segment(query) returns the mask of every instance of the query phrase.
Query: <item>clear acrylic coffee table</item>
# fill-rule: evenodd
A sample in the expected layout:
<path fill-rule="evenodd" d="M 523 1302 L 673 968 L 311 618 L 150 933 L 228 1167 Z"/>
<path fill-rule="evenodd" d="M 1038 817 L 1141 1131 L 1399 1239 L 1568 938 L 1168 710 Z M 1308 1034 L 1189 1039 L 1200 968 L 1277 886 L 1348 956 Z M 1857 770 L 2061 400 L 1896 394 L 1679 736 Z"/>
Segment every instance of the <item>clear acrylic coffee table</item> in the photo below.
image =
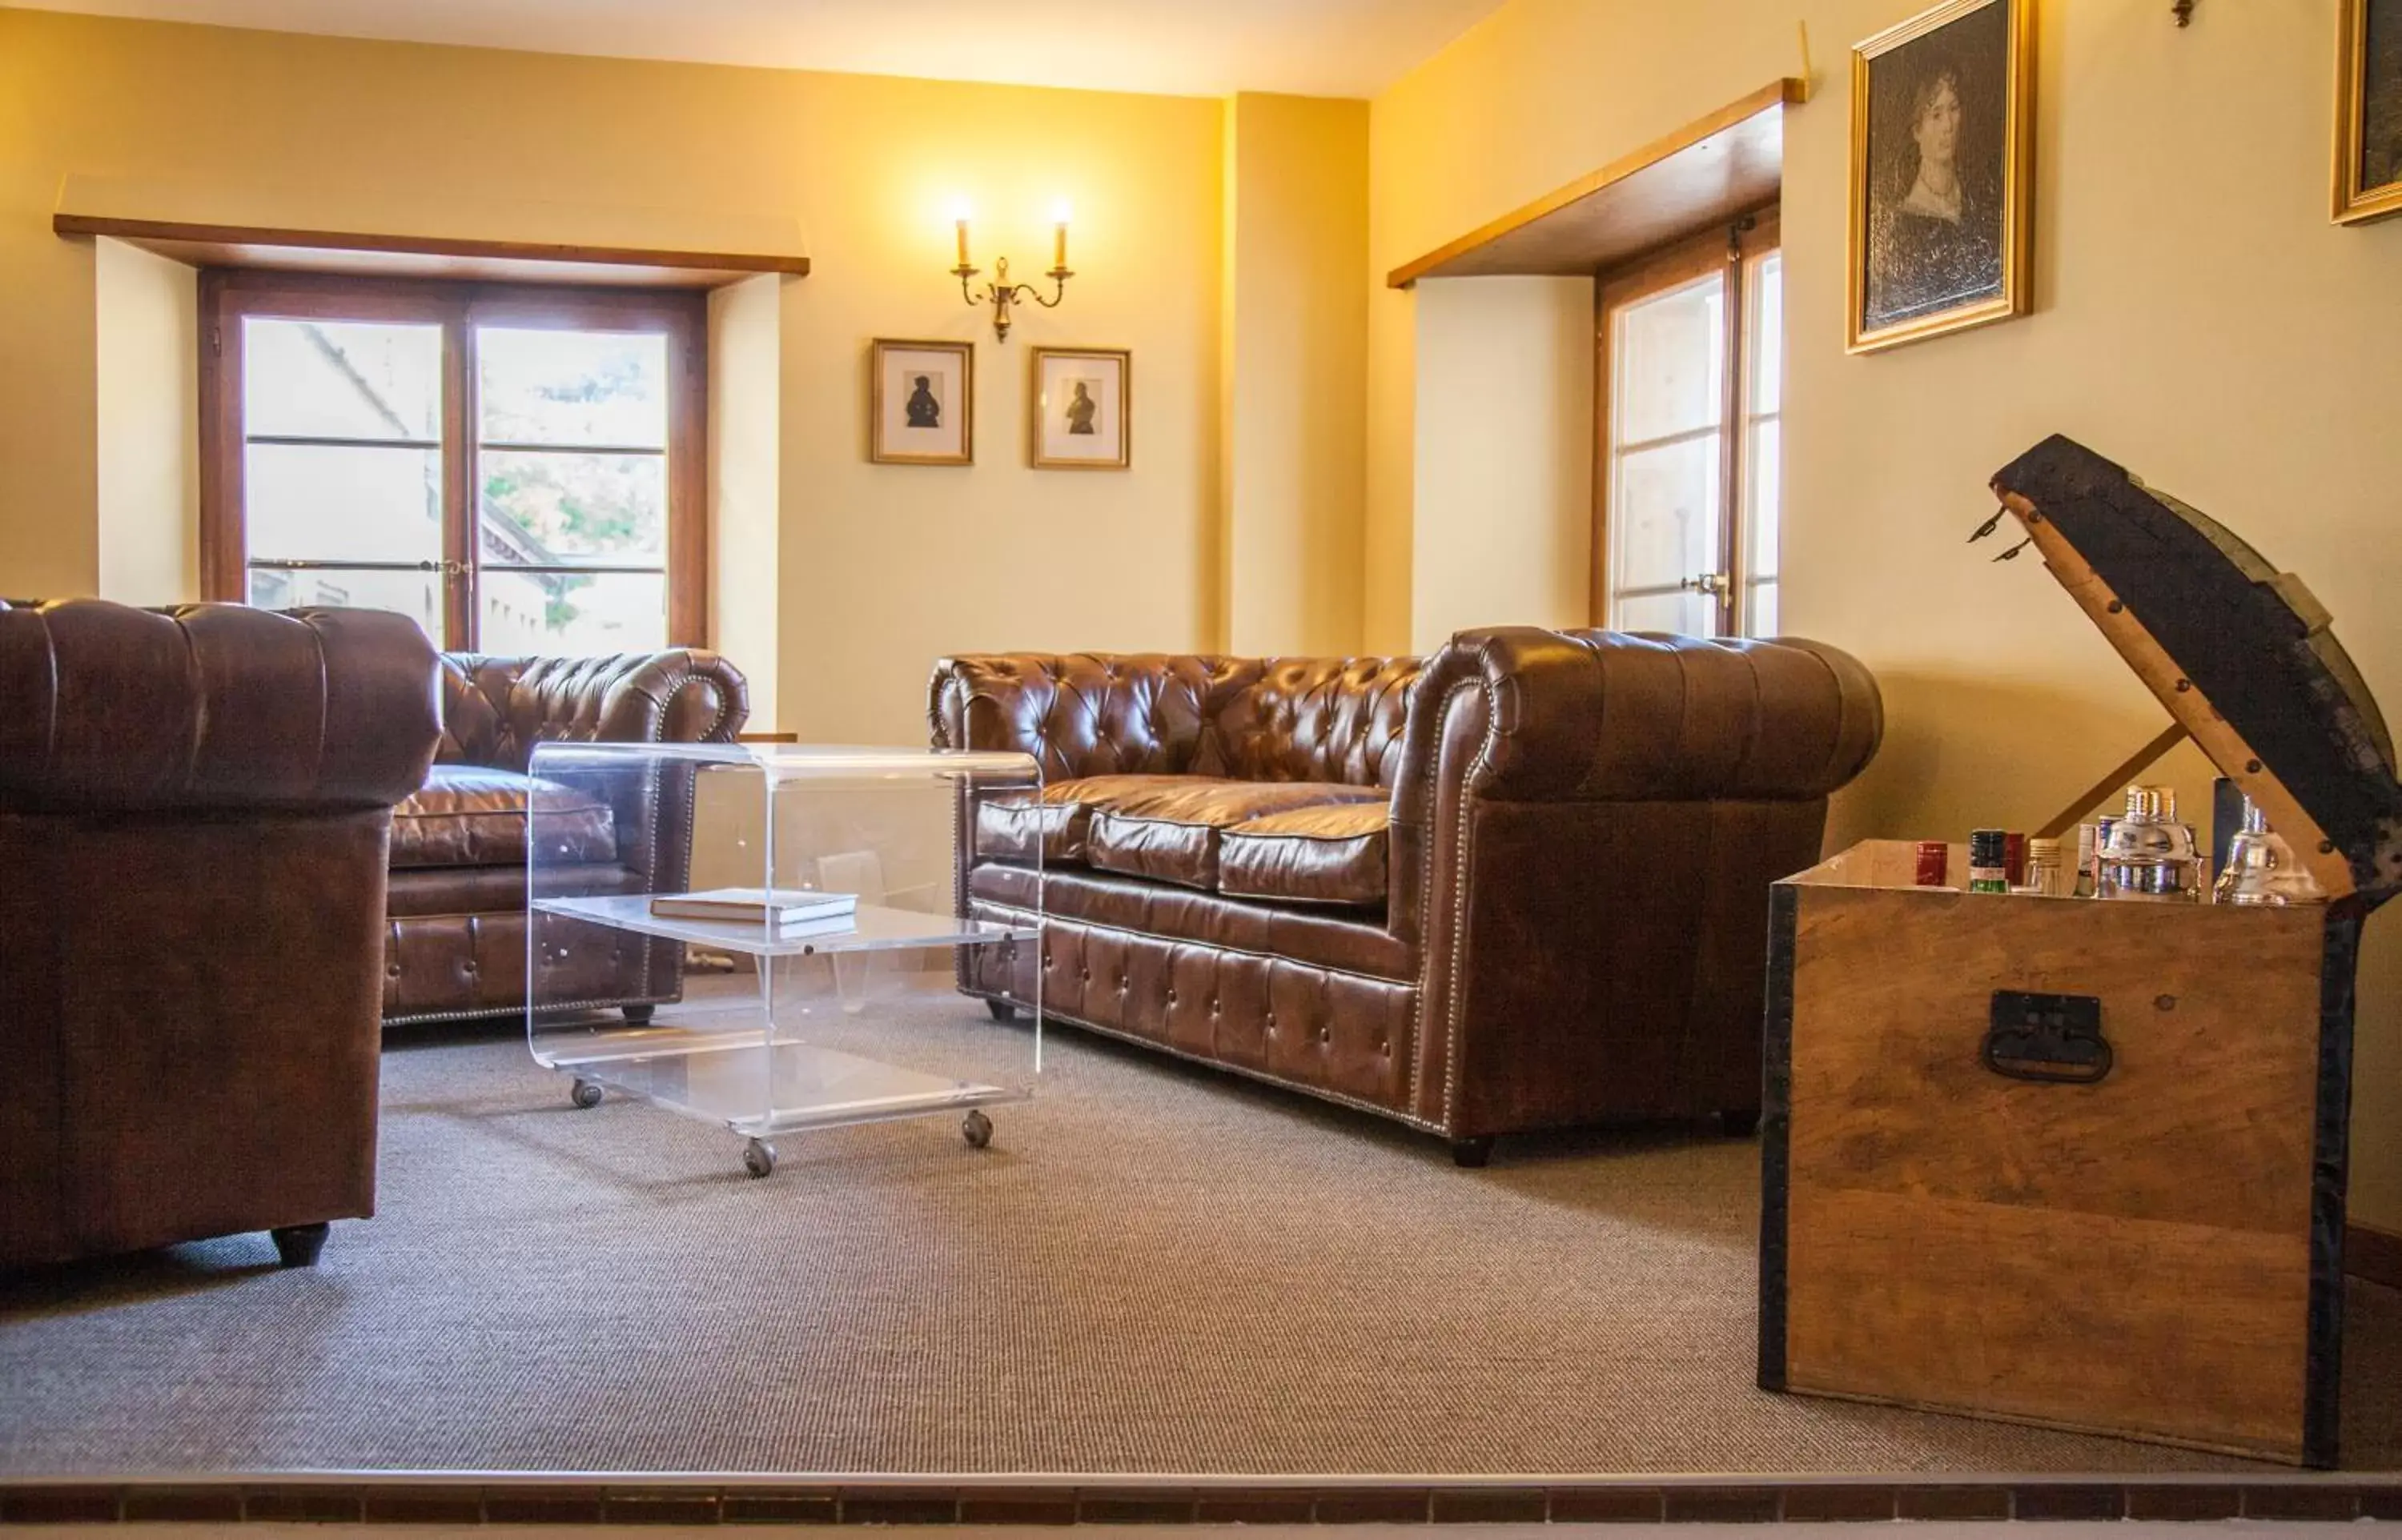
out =
<path fill-rule="evenodd" d="M 1027 999 L 974 1000 L 951 988 L 965 947 L 1041 947 L 1041 918 L 1008 925 L 963 917 L 956 853 L 980 798 L 1041 794 L 1041 769 L 1025 754 L 765 745 L 549 744 L 537 746 L 530 764 L 527 1033 L 534 1060 L 571 1078 L 576 1106 L 595 1107 L 612 1091 L 721 1125 L 744 1137 L 743 1165 L 755 1177 L 774 1170 L 776 1135 L 893 1119 L 959 1113 L 967 1143 L 983 1148 L 994 1132 L 987 1107 L 1029 1097 L 1042 1067 L 1040 967 L 1005 969 L 1027 980 Z M 659 940 L 731 957 L 733 977 L 685 978 L 681 998 L 652 1010 L 599 1011 L 578 1001 L 581 955 Z M 618 818 L 657 817 L 641 838 L 690 842 L 690 870 L 654 888 L 617 863 Z M 745 905 L 737 918 L 665 913 L 696 897 Z M 763 915 L 816 910 L 787 926 Z"/>

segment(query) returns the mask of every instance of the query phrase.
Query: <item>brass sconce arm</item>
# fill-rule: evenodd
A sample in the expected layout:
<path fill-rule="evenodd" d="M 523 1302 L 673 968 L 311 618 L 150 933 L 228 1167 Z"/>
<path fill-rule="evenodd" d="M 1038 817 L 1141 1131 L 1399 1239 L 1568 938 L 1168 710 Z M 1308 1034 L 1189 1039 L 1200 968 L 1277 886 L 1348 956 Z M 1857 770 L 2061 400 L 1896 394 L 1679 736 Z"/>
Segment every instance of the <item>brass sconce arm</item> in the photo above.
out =
<path fill-rule="evenodd" d="M 1065 282 L 1075 274 L 1069 268 L 1056 267 L 1043 274 L 1055 282 L 1054 295 L 1045 298 L 1033 284 L 1010 282 L 1008 258 L 1000 256 L 995 262 L 995 280 L 984 285 L 981 294 L 973 291 L 969 282 L 982 270 L 965 263 L 950 270 L 959 279 L 963 301 L 972 306 L 988 303 L 993 307 L 995 330 L 1000 339 L 1005 341 L 1012 323 L 1011 306 L 1021 300 L 1031 300 L 1045 309 L 1055 309 L 1063 301 Z"/>

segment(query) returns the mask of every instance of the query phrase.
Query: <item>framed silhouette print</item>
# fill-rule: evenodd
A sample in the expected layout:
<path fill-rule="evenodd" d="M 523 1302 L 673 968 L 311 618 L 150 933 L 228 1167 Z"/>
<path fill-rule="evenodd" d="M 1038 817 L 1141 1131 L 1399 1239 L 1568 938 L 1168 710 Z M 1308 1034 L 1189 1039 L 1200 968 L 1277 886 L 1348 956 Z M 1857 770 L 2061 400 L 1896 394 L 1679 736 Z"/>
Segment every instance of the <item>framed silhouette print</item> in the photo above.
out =
<path fill-rule="evenodd" d="M 973 457 L 973 343 L 877 338 L 871 343 L 871 461 L 877 463 L 925 465 L 970 465 Z"/>
<path fill-rule="evenodd" d="M 1040 469 L 1123 469 L 1130 467 L 1131 430 L 1130 352 L 1125 350 L 1037 348 L 1033 350 L 1031 464 Z"/>

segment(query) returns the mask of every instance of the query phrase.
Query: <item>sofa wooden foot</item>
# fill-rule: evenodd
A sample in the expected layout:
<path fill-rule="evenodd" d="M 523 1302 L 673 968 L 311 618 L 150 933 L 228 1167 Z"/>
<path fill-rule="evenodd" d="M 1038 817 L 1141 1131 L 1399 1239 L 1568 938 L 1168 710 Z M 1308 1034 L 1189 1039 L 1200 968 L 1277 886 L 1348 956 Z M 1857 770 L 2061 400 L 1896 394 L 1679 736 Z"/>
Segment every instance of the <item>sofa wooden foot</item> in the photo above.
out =
<path fill-rule="evenodd" d="M 988 998 L 986 1003 L 992 1018 L 997 1022 L 1006 1024 L 1019 1021 L 1021 1014 L 1019 1009 L 1012 1002 L 995 998 Z"/>
<path fill-rule="evenodd" d="M 622 1012 L 625 1019 L 630 1025 L 641 1026 L 649 1024 L 655 1016 L 656 1007 L 653 1003 L 623 1006 Z"/>
<path fill-rule="evenodd" d="M 1488 1164 L 1495 1143 L 1494 1135 L 1485 1135 L 1468 1139 L 1452 1141 L 1450 1147 L 1456 1165 L 1467 1169 L 1484 1168 Z"/>
<path fill-rule="evenodd" d="M 321 1222 L 308 1225 L 277 1228 L 269 1232 L 277 1249 L 282 1266 L 287 1269 L 314 1266 L 329 1234 L 330 1224 Z"/>
<path fill-rule="evenodd" d="M 1760 1108 L 1722 1110 L 1719 1114 L 1719 1123 L 1724 1135 L 1736 1138 L 1749 1138 L 1758 1133 L 1760 1118 Z"/>

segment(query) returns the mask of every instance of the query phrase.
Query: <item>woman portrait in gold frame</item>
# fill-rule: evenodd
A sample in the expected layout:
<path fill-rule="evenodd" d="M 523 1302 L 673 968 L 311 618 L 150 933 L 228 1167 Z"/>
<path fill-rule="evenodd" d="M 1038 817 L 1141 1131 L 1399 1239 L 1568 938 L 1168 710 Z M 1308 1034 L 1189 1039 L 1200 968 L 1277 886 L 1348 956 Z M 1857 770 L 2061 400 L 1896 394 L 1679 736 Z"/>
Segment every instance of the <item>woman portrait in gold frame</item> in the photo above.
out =
<path fill-rule="evenodd" d="M 2025 314 L 2031 307 L 2030 258 L 2033 145 L 2033 0 L 1949 0 L 1856 45 L 1852 56 L 1847 350 L 1864 352 Z"/>
<path fill-rule="evenodd" d="M 2402 0 L 2340 0 L 2332 218 L 2339 224 L 2361 223 L 2402 212 Z"/>

